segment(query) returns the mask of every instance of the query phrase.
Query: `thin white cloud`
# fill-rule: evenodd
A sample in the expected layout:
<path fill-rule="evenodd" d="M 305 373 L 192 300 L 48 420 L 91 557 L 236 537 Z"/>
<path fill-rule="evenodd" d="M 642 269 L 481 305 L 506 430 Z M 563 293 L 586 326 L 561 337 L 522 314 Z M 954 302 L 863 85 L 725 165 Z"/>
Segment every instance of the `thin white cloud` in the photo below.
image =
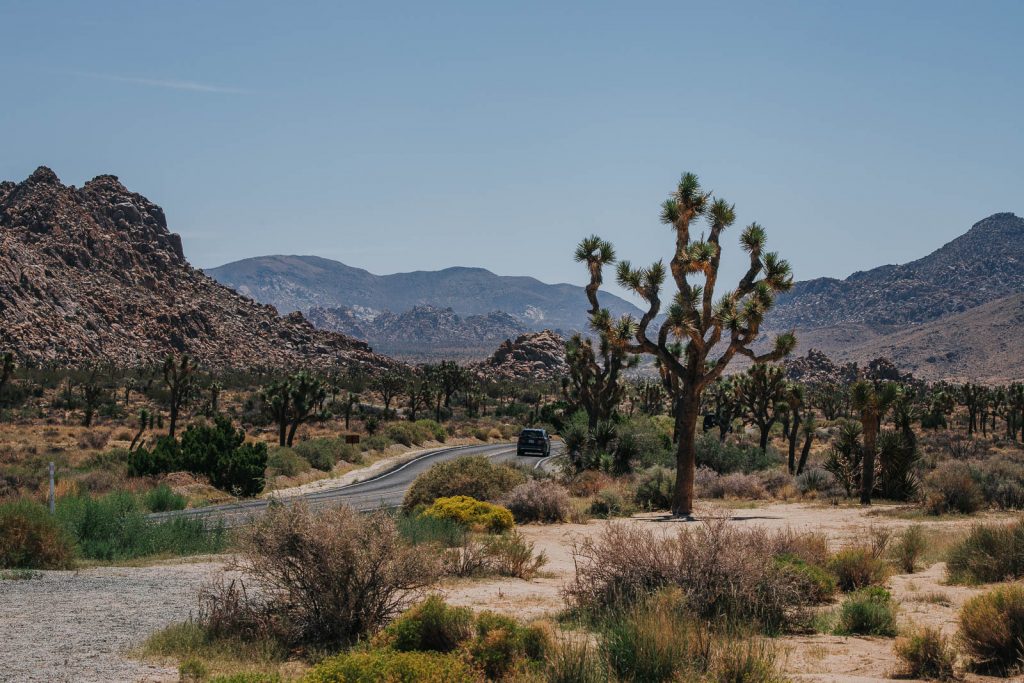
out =
<path fill-rule="evenodd" d="M 112 74 L 72 71 L 67 74 L 88 78 L 169 89 L 199 92 L 231 94 L 245 94 L 251 92 L 247 90 L 191 81 L 171 79 L 158 79 L 139 77 L 124 76 Z"/>

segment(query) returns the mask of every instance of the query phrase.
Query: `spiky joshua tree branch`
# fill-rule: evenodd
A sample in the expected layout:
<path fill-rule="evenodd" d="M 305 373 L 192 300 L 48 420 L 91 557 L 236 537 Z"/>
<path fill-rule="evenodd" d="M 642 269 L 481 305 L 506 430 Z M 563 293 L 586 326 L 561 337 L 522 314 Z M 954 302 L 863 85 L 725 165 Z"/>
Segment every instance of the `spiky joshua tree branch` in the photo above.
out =
<path fill-rule="evenodd" d="M 736 287 L 715 298 L 721 254 L 720 235 L 737 220 L 734 206 L 702 189 L 696 175 L 686 172 L 662 207 L 661 220 L 674 232 L 675 246 L 668 270 L 660 260 L 647 267 L 635 267 L 628 261 L 619 261 L 616 272 L 618 284 L 640 296 L 649 305 L 638 322 L 627 315 L 617 321 L 597 305 L 596 293 L 602 282 L 601 267 L 615 260 L 612 245 L 591 237 L 608 247 L 599 251 L 600 259 L 588 260 L 591 280 L 587 290 L 591 305 L 590 315 L 592 327 L 613 339 L 623 339 L 623 352 L 655 356 L 666 388 L 672 398 L 677 438 L 677 476 L 671 512 L 679 517 L 692 514 L 695 461 L 695 434 L 702 390 L 721 376 L 729 362 L 739 354 L 759 363 L 777 360 L 788 354 L 795 346 L 794 333 L 779 334 L 772 349 L 759 355 L 751 347 L 760 335 L 760 327 L 777 294 L 792 288 L 791 266 L 774 252 L 765 252 L 766 232 L 758 223 L 751 223 L 742 233 L 739 241 L 749 257 L 749 266 Z M 662 310 L 662 287 L 669 276 L 675 289 L 667 305 L 666 316 L 653 338 L 649 329 Z M 703 217 L 708 223 L 708 233 L 696 239 L 690 231 L 695 221 Z M 587 242 L 577 252 L 577 261 Z"/>

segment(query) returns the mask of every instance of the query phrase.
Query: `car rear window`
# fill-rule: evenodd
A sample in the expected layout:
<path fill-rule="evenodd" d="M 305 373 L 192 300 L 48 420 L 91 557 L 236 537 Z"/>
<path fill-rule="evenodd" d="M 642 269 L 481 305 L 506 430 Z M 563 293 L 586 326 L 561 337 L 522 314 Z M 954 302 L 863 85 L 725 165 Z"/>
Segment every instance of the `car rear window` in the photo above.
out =
<path fill-rule="evenodd" d="M 545 433 L 543 430 L 530 429 L 521 431 L 521 436 L 536 437 L 543 437 Z"/>

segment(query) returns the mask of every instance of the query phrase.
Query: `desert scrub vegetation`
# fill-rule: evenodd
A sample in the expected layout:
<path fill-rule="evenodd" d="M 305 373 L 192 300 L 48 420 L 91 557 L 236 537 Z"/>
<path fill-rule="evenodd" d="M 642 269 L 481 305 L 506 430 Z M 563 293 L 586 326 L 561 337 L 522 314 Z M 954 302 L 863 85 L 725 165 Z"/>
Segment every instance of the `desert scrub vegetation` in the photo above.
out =
<path fill-rule="evenodd" d="M 856 591 L 847 596 L 840 607 L 835 632 L 840 635 L 896 636 L 896 606 L 890 593 L 880 586 L 871 586 Z"/>
<path fill-rule="evenodd" d="M 898 638 L 894 645 L 894 650 L 901 662 L 901 669 L 897 672 L 900 677 L 930 680 L 948 681 L 956 678 L 956 653 L 950 640 L 936 628 L 925 626 L 913 630 L 909 633 Z"/>
<path fill-rule="evenodd" d="M 215 636 L 247 636 L 269 638 L 290 647 L 345 647 L 378 630 L 416 598 L 419 591 L 437 579 L 440 568 L 435 557 L 404 542 L 392 517 L 383 512 L 364 516 L 345 506 L 314 514 L 302 505 L 274 507 L 238 536 L 238 552 L 226 570 L 242 577 L 229 580 L 225 578 L 206 587 L 200 597 L 202 623 Z"/>
<path fill-rule="evenodd" d="M 811 618 L 810 610 L 814 597 L 822 592 L 815 577 L 802 568 L 794 567 L 792 560 L 797 558 L 808 565 L 823 567 L 826 555 L 818 537 L 788 533 L 769 533 L 760 529 L 744 529 L 729 526 L 726 520 L 717 519 L 663 538 L 651 530 L 610 523 L 595 539 L 587 539 L 573 547 L 576 576 L 565 589 L 566 601 L 578 611 L 593 616 L 631 605 L 664 588 L 675 587 L 682 591 L 690 610 L 699 617 L 753 623 L 769 632 L 806 627 Z"/>
<path fill-rule="evenodd" d="M 510 510 L 517 523 L 526 523 L 533 522 L 552 523 L 565 521 L 570 515 L 571 503 L 568 493 L 564 487 L 553 481 L 541 480 L 529 480 L 519 485 L 500 498 L 499 502 Z"/>
<path fill-rule="evenodd" d="M 840 589 L 848 592 L 882 584 L 889 576 L 891 568 L 885 557 L 889 538 L 883 534 L 874 538 L 872 543 L 853 546 L 841 549 L 832 556 L 828 563 L 828 568 L 835 576 Z"/>
<path fill-rule="evenodd" d="M 482 501 L 491 501 L 496 500 L 509 491 L 526 481 L 526 475 L 521 471 L 508 465 L 496 465 L 484 456 L 466 456 L 433 465 L 430 469 L 417 477 L 405 494 L 403 505 L 407 511 L 420 506 L 426 506 L 443 497 L 466 496 Z"/>
<path fill-rule="evenodd" d="M 0 567 L 47 569 L 70 568 L 76 559 L 106 562 L 119 562 L 152 556 L 171 555 L 181 556 L 222 552 L 228 545 L 228 533 L 220 526 L 205 526 L 201 520 L 175 519 L 154 523 L 146 518 L 146 498 L 126 492 L 116 492 L 97 497 L 78 494 L 57 499 L 55 515 L 50 515 L 46 507 L 36 501 L 26 500 L 0 504 Z M 168 504 L 176 505 L 180 502 L 172 499 Z"/>
<path fill-rule="evenodd" d="M 528 580 L 532 579 L 548 561 L 544 552 L 535 553 L 535 545 L 525 539 L 517 530 L 499 534 L 482 536 L 474 534 L 467 534 L 458 546 L 448 547 L 441 555 L 444 575 L 459 577 L 483 577 L 496 575 L 512 577 Z"/>
<path fill-rule="evenodd" d="M 999 587 L 974 597 L 964 604 L 960 612 L 958 638 L 968 656 L 972 668 L 980 672 L 1006 676 L 1018 673 L 1024 668 L 1024 587 L 1018 583 Z"/>
<path fill-rule="evenodd" d="M 975 584 L 1013 580 L 1024 577 L 1024 519 L 1007 524 L 974 525 L 968 535 L 950 548 L 947 557 L 947 570 L 949 581 L 955 583 Z"/>
<path fill-rule="evenodd" d="M 507 508 L 463 495 L 458 496 L 438 498 L 421 512 L 421 516 L 430 518 L 454 521 L 472 530 L 482 531 L 499 532 L 507 530 L 514 526 L 514 520 L 512 514 Z"/>
<path fill-rule="evenodd" d="M 914 573 L 927 549 L 927 541 L 924 529 L 921 525 L 916 524 L 906 529 L 901 533 L 892 547 L 893 558 L 899 568 L 905 573 Z"/>

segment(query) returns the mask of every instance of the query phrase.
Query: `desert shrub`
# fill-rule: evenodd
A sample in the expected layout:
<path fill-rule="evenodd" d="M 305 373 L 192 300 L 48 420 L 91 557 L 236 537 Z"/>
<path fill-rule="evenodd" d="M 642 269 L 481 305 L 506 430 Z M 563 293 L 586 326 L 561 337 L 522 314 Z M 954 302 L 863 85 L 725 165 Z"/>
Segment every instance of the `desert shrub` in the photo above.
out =
<path fill-rule="evenodd" d="M 209 683 L 283 683 L 280 675 L 273 673 L 249 672 L 238 673 L 223 675 L 219 675 L 199 680 L 205 680 Z"/>
<path fill-rule="evenodd" d="M 1002 675 L 1009 675 L 1019 670 L 1024 659 L 1024 586 L 1015 584 L 996 588 L 973 598 L 963 605 L 959 617 L 959 639 L 969 657 L 974 668 L 980 671 Z"/>
<path fill-rule="evenodd" d="M 300 442 L 293 447 L 295 453 L 306 460 L 312 467 L 322 471 L 330 471 L 340 461 L 359 463 L 363 459 L 357 445 L 348 444 L 341 438 L 318 438 Z"/>
<path fill-rule="evenodd" d="M 972 475 L 978 483 L 984 500 L 994 506 L 1004 509 L 1024 509 L 1024 464 L 1009 458 L 991 458 L 971 464 Z"/>
<path fill-rule="evenodd" d="M 429 435 L 428 439 L 443 443 L 447 440 L 448 434 L 446 428 L 439 423 L 431 419 L 420 419 L 415 422 L 415 425 Z"/>
<path fill-rule="evenodd" d="M 840 608 L 836 632 L 841 635 L 861 635 L 892 636 L 896 635 L 895 606 L 888 591 L 879 586 L 872 586 L 857 591 L 849 595 Z"/>
<path fill-rule="evenodd" d="M 484 551 L 491 568 L 500 575 L 514 577 L 528 580 L 534 577 L 547 561 L 547 556 L 544 552 L 536 553 L 534 543 L 527 541 L 517 530 L 485 539 Z"/>
<path fill-rule="evenodd" d="M 736 472 L 717 477 L 705 492 L 708 497 L 718 498 L 763 499 L 768 495 L 762 481 L 757 475 Z"/>
<path fill-rule="evenodd" d="M 281 643 L 324 647 L 347 645 L 378 630 L 409 604 L 419 590 L 434 581 L 439 568 L 433 556 L 403 542 L 392 517 L 382 512 L 364 516 L 347 507 L 334 508 L 315 515 L 302 505 L 273 507 L 239 536 L 239 554 L 227 567 L 243 576 L 240 589 L 233 582 L 212 586 L 201 599 L 209 623 L 218 625 L 217 630 L 233 635 L 256 631 L 272 632 Z"/>
<path fill-rule="evenodd" d="M 72 545 L 69 538 L 43 505 L 29 499 L 0 504 L 0 568 L 21 569 L 66 569 L 72 565 L 74 554 Z"/>
<path fill-rule="evenodd" d="M 524 482 L 527 478 L 519 470 L 505 465 L 496 465 L 484 456 L 467 456 L 435 464 L 426 472 L 417 477 L 406 493 L 403 504 L 406 509 L 410 510 L 420 505 L 429 505 L 440 497 L 467 496 L 483 501 L 498 499 L 504 494 Z"/>
<path fill-rule="evenodd" d="M 267 469 L 276 474 L 288 477 L 292 477 L 310 470 L 311 464 L 296 453 L 293 449 L 285 447 L 275 447 L 268 450 Z"/>
<path fill-rule="evenodd" d="M 612 678 L 605 658 L 598 648 L 585 639 L 562 639 L 552 644 L 543 663 L 544 671 L 544 680 L 548 683 L 608 683 Z"/>
<path fill-rule="evenodd" d="M 812 492 L 826 492 L 836 486 L 836 479 L 829 471 L 818 467 L 813 467 L 806 470 L 796 477 L 795 482 L 797 489 L 800 493 L 805 495 Z"/>
<path fill-rule="evenodd" d="M 724 520 L 711 520 L 691 529 L 683 529 L 675 536 L 661 538 L 648 529 L 631 528 L 621 524 L 610 524 L 595 538 L 587 539 L 573 548 L 576 577 L 564 590 L 571 605 L 586 612 L 597 613 L 636 603 L 659 589 L 674 586 L 682 590 L 689 610 L 703 618 L 720 617 L 755 622 L 770 630 L 789 627 L 808 620 L 811 587 L 800 574 L 781 568 L 776 558 L 780 553 L 782 536 L 762 530 L 732 527 Z"/>
<path fill-rule="evenodd" d="M 838 585 L 843 591 L 854 591 L 883 583 L 888 576 L 888 566 L 876 548 L 869 546 L 856 546 L 843 549 L 836 553 L 829 562 L 828 568 L 836 577 Z"/>
<path fill-rule="evenodd" d="M 159 440 L 152 450 L 140 448 L 131 453 L 129 460 L 129 473 L 133 476 L 150 476 L 176 471 L 186 471 L 208 477 L 213 486 L 237 495 L 252 496 L 262 491 L 267 460 L 267 448 L 265 443 L 246 444 L 244 431 L 235 429 L 228 418 L 219 415 L 212 424 L 190 425 L 183 434 L 180 441 L 165 437 Z"/>
<path fill-rule="evenodd" d="M 502 506 L 478 500 L 468 496 L 454 496 L 437 499 L 422 512 L 422 516 L 455 521 L 471 529 L 477 529 L 498 532 L 513 528 L 514 520 L 510 511 Z"/>
<path fill-rule="evenodd" d="M 602 490 L 615 484 L 615 479 L 606 473 L 595 470 L 583 470 L 570 478 L 567 482 L 567 487 L 571 495 L 581 497 L 589 497 L 595 495 Z"/>
<path fill-rule="evenodd" d="M 773 467 L 783 462 L 781 456 L 770 446 L 765 452 L 753 444 L 741 444 L 728 441 L 722 442 L 714 433 L 707 433 L 698 438 L 696 444 L 696 461 L 698 466 L 705 466 L 721 474 L 728 474 L 736 472 L 748 473 Z"/>
<path fill-rule="evenodd" d="M 80 433 L 78 439 L 78 445 L 80 449 L 87 450 L 87 449 L 98 450 L 105 448 L 110 438 L 111 434 L 110 430 L 92 428 Z"/>
<path fill-rule="evenodd" d="M 635 501 L 638 507 L 647 510 L 658 510 L 669 509 L 671 506 L 675 483 L 675 476 L 673 471 L 661 466 L 653 466 L 642 472 L 637 479 Z"/>
<path fill-rule="evenodd" d="M 928 512 L 935 515 L 953 512 L 968 514 L 976 512 L 984 502 L 981 491 L 971 474 L 970 468 L 966 463 L 954 461 L 944 461 L 927 476 L 925 482 L 925 506 Z"/>
<path fill-rule="evenodd" d="M 400 652 L 388 649 L 357 651 L 336 656 L 325 660 L 309 671 L 303 679 L 303 683 L 374 683 L 380 681 L 391 683 L 471 683 L 482 682 L 484 678 L 463 659 L 455 654 L 445 654 L 426 652 Z"/>
<path fill-rule="evenodd" d="M 420 445 L 429 440 L 444 440 L 446 436 L 444 428 L 431 420 L 421 420 L 414 422 L 391 422 L 384 428 L 384 435 L 393 442 L 407 446 Z M 438 436 L 445 437 L 440 439 L 435 438 Z"/>
<path fill-rule="evenodd" d="M 654 419 L 643 416 L 635 416 L 619 424 L 616 429 L 617 437 L 613 456 L 616 463 L 616 469 L 621 472 L 629 471 L 635 465 L 642 467 L 667 466 L 674 463 L 671 435 L 660 427 Z"/>
<path fill-rule="evenodd" d="M 538 626 L 522 626 L 512 618 L 485 610 L 476 617 L 476 635 L 468 645 L 468 654 L 476 665 L 481 668 L 489 680 L 501 679 L 521 662 L 540 659 L 544 656 L 549 646 L 550 638 L 548 631 Z"/>
<path fill-rule="evenodd" d="M 414 545 L 431 544 L 447 548 L 461 546 L 466 542 L 467 530 L 462 524 L 453 520 L 405 513 L 401 513 L 395 516 L 396 525 L 402 537 L 409 543 Z"/>
<path fill-rule="evenodd" d="M 187 505 L 187 501 L 186 497 L 176 493 L 165 483 L 161 483 L 156 487 L 147 492 L 143 496 L 143 503 L 146 509 L 152 512 L 161 512 L 184 509 Z"/>
<path fill-rule="evenodd" d="M 374 434 L 364 439 L 362 439 L 359 445 L 361 451 L 382 451 L 387 449 L 393 442 L 386 436 L 382 434 Z"/>
<path fill-rule="evenodd" d="M 126 492 L 115 492 L 101 497 L 82 495 L 61 497 L 57 503 L 57 520 L 74 541 L 78 554 L 85 558 L 106 561 L 118 561 L 160 554 L 189 555 L 220 552 L 226 547 L 227 536 L 223 526 L 207 527 L 201 519 L 173 518 L 160 522 L 149 522 L 136 497 Z"/>
<path fill-rule="evenodd" d="M 384 630 L 384 641 L 396 650 L 403 651 L 425 651 L 450 652 L 456 649 L 471 636 L 473 627 L 473 616 L 469 608 L 450 607 L 438 595 L 431 595 L 426 600 L 402 614 Z"/>
<path fill-rule="evenodd" d="M 501 503 L 511 511 L 517 523 L 540 522 L 551 523 L 564 521 L 569 516 L 570 502 L 567 490 L 553 481 L 530 480 L 516 487 L 500 499 Z"/>
<path fill-rule="evenodd" d="M 919 561 L 927 547 L 927 543 L 923 527 L 919 525 L 914 525 L 904 530 L 893 547 L 894 558 L 899 567 L 906 573 L 913 573 L 916 569 Z"/>
<path fill-rule="evenodd" d="M 956 656 L 948 639 L 942 635 L 940 629 L 924 626 L 896 640 L 894 648 L 903 665 L 903 669 L 899 672 L 902 677 L 929 680 L 950 680 L 955 678 L 955 671 L 954 667 Z"/>
<path fill-rule="evenodd" d="M 817 564 L 813 564 L 801 558 L 791 554 L 786 553 L 777 556 L 775 560 L 783 571 L 790 572 L 796 575 L 798 582 L 807 586 L 809 599 L 815 603 L 822 603 L 828 601 L 837 590 L 837 582 L 835 576 L 825 568 Z"/>
<path fill-rule="evenodd" d="M 632 504 L 618 487 L 614 486 L 599 491 L 591 502 L 589 512 L 592 516 L 600 518 L 611 518 L 631 515 L 634 511 Z"/>
<path fill-rule="evenodd" d="M 972 528 L 966 537 L 951 547 L 947 557 L 947 570 L 950 581 L 954 583 L 983 583 L 1010 580 L 1024 577 L 1024 520 L 1009 524 L 976 525 Z"/>

